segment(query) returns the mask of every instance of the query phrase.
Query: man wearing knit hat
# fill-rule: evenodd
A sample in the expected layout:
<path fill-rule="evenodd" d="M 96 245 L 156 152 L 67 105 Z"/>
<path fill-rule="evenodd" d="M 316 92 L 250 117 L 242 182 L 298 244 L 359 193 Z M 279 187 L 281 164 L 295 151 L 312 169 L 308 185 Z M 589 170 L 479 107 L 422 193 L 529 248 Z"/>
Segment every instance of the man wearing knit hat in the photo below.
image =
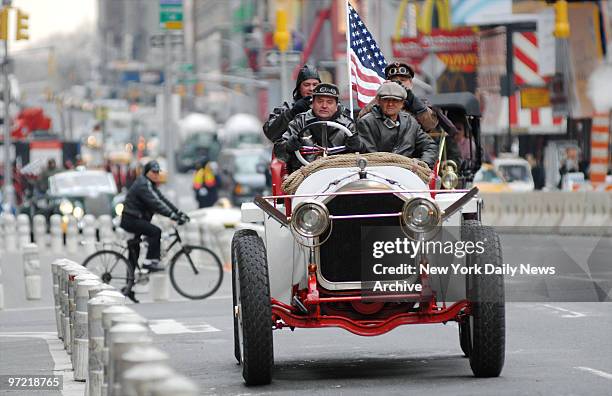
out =
<path fill-rule="evenodd" d="M 390 152 L 422 160 L 432 169 L 437 158 L 438 149 L 436 144 L 430 136 L 424 131 L 416 120 L 408 113 L 402 110 L 407 96 L 406 89 L 399 83 L 390 81 L 382 84 L 377 91 L 377 104 L 372 107 L 371 111 L 357 121 L 357 128 L 362 144 L 361 152 Z"/>
<path fill-rule="evenodd" d="M 286 102 L 282 103 L 279 107 L 275 108 L 263 126 L 264 133 L 269 140 L 274 142 L 280 138 L 287 129 L 288 124 L 292 120 L 299 114 L 308 111 L 311 105 L 313 90 L 321 81 L 318 71 L 310 65 L 306 64 L 299 71 L 296 82 L 296 86 L 293 92 L 293 98 L 294 102 L 291 106 Z"/>
<path fill-rule="evenodd" d="M 348 116 L 347 112 L 339 103 L 339 89 L 335 84 L 322 83 L 317 85 L 312 94 L 313 98 L 312 109 L 298 115 L 288 124 L 288 129 L 274 145 L 274 152 L 277 157 L 287 162 L 288 171 L 292 172 L 302 166 L 294 154 L 303 145 L 311 145 L 315 144 L 326 147 L 346 146 L 347 152 L 358 152 L 362 146 L 359 137 L 355 132 L 355 125 L 352 119 Z M 320 125 L 314 126 L 309 129 L 311 136 L 308 138 L 299 136 L 299 132 L 307 125 L 317 121 L 333 121 L 344 126 L 354 134 L 348 138 L 344 132 L 334 128 L 324 128 Z"/>

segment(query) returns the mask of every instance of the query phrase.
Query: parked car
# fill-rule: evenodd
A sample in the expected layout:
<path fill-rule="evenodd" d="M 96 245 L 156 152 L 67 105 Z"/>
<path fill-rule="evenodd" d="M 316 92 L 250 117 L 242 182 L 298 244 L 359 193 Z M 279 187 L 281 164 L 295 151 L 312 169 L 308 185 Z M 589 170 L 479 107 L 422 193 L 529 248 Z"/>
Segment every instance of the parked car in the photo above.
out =
<path fill-rule="evenodd" d="M 481 192 L 507 192 L 512 191 L 505 180 L 502 174 L 490 163 L 483 163 L 479 171 L 474 175 L 473 185 L 477 186 Z"/>
<path fill-rule="evenodd" d="M 493 164 L 496 170 L 498 170 L 503 176 L 511 190 L 520 192 L 533 191 L 535 188 L 534 182 L 531 171 L 531 167 L 528 162 L 528 161 L 522 158 L 514 157 L 500 157 L 493 160 Z"/>
<path fill-rule="evenodd" d="M 239 205 L 245 202 L 252 201 L 256 195 L 262 195 L 267 188 L 267 178 L 266 173 L 271 154 L 270 149 L 262 146 L 255 146 L 250 148 L 228 149 L 222 150 L 218 158 L 218 174 L 221 184 L 220 196 L 228 197 L 234 205 Z"/>

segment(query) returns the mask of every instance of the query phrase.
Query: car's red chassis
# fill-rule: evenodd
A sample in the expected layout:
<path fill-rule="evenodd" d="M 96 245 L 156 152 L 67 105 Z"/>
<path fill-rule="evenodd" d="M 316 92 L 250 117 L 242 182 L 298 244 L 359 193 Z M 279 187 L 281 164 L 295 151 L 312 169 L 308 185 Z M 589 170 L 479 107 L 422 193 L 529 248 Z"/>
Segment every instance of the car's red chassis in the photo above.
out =
<path fill-rule="evenodd" d="M 273 298 L 271 299 L 273 323 L 275 329 L 288 328 L 308 328 L 339 327 L 361 336 L 375 336 L 384 334 L 402 325 L 444 323 L 450 321 L 460 321 L 470 315 L 470 303 L 466 300 L 460 300 L 447 307 L 444 303 L 439 306 L 427 282 L 427 277 L 422 278 L 423 289 L 422 293 L 387 295 L 343 295 L 324 297 L 320 297 L 318 286 L 316 280 L 316 272 L 309 269 L 309 287 L 296 293 L 301 296 L 300 300 L 309 313 L 304 313 L 297 307 L 283 303 Z M 325 304 L 344 302 L 359 303 L 365 302 L 369 303 L 397 301 L 419 301 L 419 306 L 416 311 L 393 314 L 381 319 L 354 319 L 350 317 L 341 315 L 327 315 L 321 313 L 321 307 Z"/>

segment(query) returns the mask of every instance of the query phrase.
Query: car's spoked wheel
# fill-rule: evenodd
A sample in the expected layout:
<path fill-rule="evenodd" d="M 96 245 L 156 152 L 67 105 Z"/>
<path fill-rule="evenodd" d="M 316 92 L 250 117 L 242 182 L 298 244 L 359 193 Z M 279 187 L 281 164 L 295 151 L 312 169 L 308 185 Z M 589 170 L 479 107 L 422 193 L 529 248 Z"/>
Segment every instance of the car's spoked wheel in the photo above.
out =
<path fill-rule="evenodd" d="M 273 354 L 272 319 L 268 271 L 265 247 L 262 240 L 254 230 L 240 230 L 235 234 L 232 242 L 233 262 L 233 294 L 235 298 L 234 311 L 234 332 L 235 344 L 239 346 L 239 350 L 235 350 L 236 357 L 240 359 L 243 377 L 247 385 L 270 384 L 274 360 Z"/>
<path fill-rule="evenodd" d="M 471 306 L 471 314 L 466 324 L 465 341 L 469 341 L 467 346 L 471 369 L 476 377 L 494 377 L 499 376 L 504 365 L 505 351 L 505 300 L 503 275 L 486 275 L 469 275 L 466 280 L 467 297 Z M 502 252 L 499 238 L 493 228 L 483 226 L 478 223 L 470 222 L 462 227 L 463 239 L 484 243 L 484 252 L 479 255 L 471 255 L 468 259 L 468 265 L 477 265 L 482 267 L 486 264 L 492 264 L 497 267 L 502 267 Z"/>

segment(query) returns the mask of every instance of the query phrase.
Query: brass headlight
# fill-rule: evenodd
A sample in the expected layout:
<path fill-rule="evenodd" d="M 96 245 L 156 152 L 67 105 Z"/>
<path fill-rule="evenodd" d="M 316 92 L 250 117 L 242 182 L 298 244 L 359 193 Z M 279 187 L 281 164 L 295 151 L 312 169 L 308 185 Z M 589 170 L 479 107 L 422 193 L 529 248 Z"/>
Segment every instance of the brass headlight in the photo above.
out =
<path fill-rule="evenodd" d="M 402 212 L 402 224 L 404 228 L 412 238 L 425 239 L 429 238 L 436 234 L 441 221 L 441 211 L 436 203 L 424 198 L 413 198 L 405 203 Z"/>
<path fill-rule="evenodd" d="M 291 220 L 291 226 L 294 231 L 302 237 L 311 238 L 319 236 L 325 232 L 328 228 L 330 223 L 329 212 L 325 205 L 317 201 L 309 200 L 301 203 L 296 206 L 292 213 Z"/>
<path fill-rule="evenodd" d="M 451 160 L 447 160 L 442 163 L 441 168 L 441 182 L 445 189 L 454 189 L 457 185 L 459 181 L 457 174 L 458 167 L 456 163 Z"/>

